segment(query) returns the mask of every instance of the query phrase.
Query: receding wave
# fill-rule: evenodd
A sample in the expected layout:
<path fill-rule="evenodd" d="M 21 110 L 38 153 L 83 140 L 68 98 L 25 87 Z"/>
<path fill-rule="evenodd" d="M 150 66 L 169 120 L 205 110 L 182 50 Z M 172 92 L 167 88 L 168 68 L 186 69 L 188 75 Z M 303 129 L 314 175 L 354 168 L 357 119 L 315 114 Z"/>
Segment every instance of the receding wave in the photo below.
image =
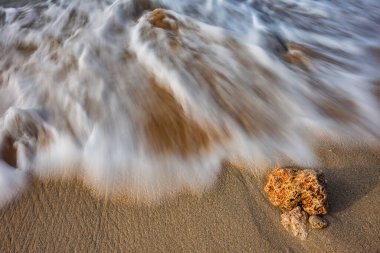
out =
<path fill-rule="evenodd" d="M 378 3 L 371 1 L 361 5 L 353 1 L 338 2 L 324 1 L 227 1 L 176 1 L 172 0 L 68 1 L 61 0 L 44 2 L 13 8 L 0 7 L 0 205 L 8 202 L 22 190 L 30 177 L 61 177 L 80 176 L 85 183 L 103 193 L 111 195 L 123 195 L 136 199 L 156 199 L 183 189 L 200 190 L 211 185 L 225 160 L 244 160 L 254 164 L 292 160 L 300 164 L 314 164 L 313 143 L 322 135 L 378 143 L 380 124 L 380 77 L 378 70 L 380 59 Z"/>

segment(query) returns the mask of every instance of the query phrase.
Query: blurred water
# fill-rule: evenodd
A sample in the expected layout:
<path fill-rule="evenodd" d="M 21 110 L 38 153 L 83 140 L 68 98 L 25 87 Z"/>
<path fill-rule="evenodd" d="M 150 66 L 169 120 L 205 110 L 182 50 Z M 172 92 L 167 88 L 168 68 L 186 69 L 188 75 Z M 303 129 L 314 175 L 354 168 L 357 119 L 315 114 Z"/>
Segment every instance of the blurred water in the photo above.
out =
<path fill-rule="evenodd" d="M 52 177 L 80 176 L 88 184 L 107 194 L 124 194 L 137 199 L 153 199 L 184 189 L 198 190 L 211 185 L 225 160 L 242 159 L 254 164 L 271 163 L 291 159 L 300 164 L 314 165 L 311 146 L 322 134 L 345 139 L 354 139 L 369 143 L 378 143 L 380 122 L 380 75 L 378 71 L 380 60 L 379 34 L 380 4 L 376 1 L 296 1 L 288 0 L 236 1 L 210 0 L 206 1 L 142 0 L 125 0 L 71 1 L 60 0 L 56 1 L 0 1 L 0 18 L 0 204 L 9 201 L 25 186 L 25 182 L 29 176 Z"/>

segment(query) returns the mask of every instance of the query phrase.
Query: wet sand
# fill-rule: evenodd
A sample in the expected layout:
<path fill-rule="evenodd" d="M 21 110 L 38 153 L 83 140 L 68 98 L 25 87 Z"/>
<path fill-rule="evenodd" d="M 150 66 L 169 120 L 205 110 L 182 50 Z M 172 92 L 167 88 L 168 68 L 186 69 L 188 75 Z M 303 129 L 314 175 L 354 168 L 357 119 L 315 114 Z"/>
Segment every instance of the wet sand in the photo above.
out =
<path fill-rule="evenodd" d="M 238 169 L 232 165 L 226 165 L 213 188 L 201 196 L 182 194 L 174 198 L 155 205 L 145 205 L 98 200 L 78 181 L 54 182 L 45 182 L 34 180 L 29 190 L 14 202 L 0 211 L 0 252 L 380 252 L 380 149 L 358 148 L 349 148 L 344 145 L 324 143 L 319 149 L 319 156 L 328 181 L 330 212 L 327 218 L 330 224 L 327 229 L 311 231 L 307 240 L 301 241 L 293 237 L 283 229 L 279 221 L 281 212 L 269 203 L 263 190 L 266 178 L 265 173 L 256 176 Z"/>

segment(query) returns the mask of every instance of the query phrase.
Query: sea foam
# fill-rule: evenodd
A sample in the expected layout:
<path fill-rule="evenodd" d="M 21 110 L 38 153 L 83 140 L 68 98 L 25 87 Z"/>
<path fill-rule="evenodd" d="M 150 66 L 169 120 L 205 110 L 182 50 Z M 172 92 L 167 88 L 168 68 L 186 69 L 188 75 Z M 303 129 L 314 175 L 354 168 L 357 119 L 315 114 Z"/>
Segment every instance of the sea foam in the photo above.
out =
<path fill-rule="evenodd" d="M 369 53 L 378 37 L 372 29 L 374 16 L 359 19 L 358 14 L 351 16 L 369 29 L 364 32 L 369 36 L 358 37 L 358 23 L 344 26 L 340 10 L 362 11 L 349 2 L 335 6 L 326 2 L 304 1 L 302 5 L 292 1 L 150 1 L 62 1 L 43 2 L 32 6 L 0 9 L 0 131 L 1 138 L 0 185 L 0 205 L 7 202 L 20 193 L 31 176 L 60 178 L 78 176 L 88 185 L 107 195 L 124 195 L 134 199 L 158 199 L 184 189 L 199 191 L 211 186 L 221 169 L 223 161 L 244 159 L 254 165 L 292 160 L 299 164 L 315 165 L 312 145 L 322 134 L 345 139 L 355 139 L 369 143 L 378 143 L 380 122 L 377 73 L 373 64 L 380 61 Z M 334 17 L 326 22 L 326 16 Z"/>

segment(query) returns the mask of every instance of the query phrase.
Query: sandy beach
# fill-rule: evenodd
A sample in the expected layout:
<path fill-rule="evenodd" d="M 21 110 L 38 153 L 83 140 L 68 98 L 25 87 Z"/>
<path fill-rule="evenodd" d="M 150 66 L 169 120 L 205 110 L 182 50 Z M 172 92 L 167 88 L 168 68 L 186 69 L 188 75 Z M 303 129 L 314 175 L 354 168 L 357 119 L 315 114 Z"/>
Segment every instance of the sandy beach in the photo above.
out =
<path fill-rule="evenodd" d="M 380 177 L 380 149 L 358 148 L 349 148 L 342 144 L 331 144 L 325 143 L 318 149 L 320 160 L 328 181 L 329 205 L 330 212 L 327 217 L 330 224 L 327 229 L 310 231 L 307 240 L 301 241 L 293 237 L 280 225 L 280 211 L 269 203 L 263 190 L 266 179 L 266 173 L 255 176 L 231 165 L 227 165 L 213 188 L 201 196 L 195 196 L 184 193 L 172 199 L 151 205 L 114 202 L 96 199 L 79 181 L 61 182 L 43 182 L 35 179 L 28 192 L 0 211 L 0 252 L 380 252 L 380 219 L 379 215 Z"/>
<path fill-rule="evenodd" d="M 380 253 L 380 32 L 380 1 L 280 0 L 198 0 L 0 0 L 0 253 L 18 252 L 330 252 Z M 328 228 L 310 230 L 305 241 L 295 237 L 281 225 L 281 210 L 271 204 L 264 190 L 270 171 L 280 167 L 293 167 L 322 170 L 327 181 L 328 205 Z M 290 169 L 291 176 L 273 176 L 267 189 L 272 202 L 293 211 L 282 216 L 283 225 L 290 224 L 304 234 L 308 216 L 301 209 L 311 215 L 310 225 L 325 227 L 326 223 L 314 215 L 326 214 L 324 176 L 310 170 L 302 170 L 300 178 Z"/>

